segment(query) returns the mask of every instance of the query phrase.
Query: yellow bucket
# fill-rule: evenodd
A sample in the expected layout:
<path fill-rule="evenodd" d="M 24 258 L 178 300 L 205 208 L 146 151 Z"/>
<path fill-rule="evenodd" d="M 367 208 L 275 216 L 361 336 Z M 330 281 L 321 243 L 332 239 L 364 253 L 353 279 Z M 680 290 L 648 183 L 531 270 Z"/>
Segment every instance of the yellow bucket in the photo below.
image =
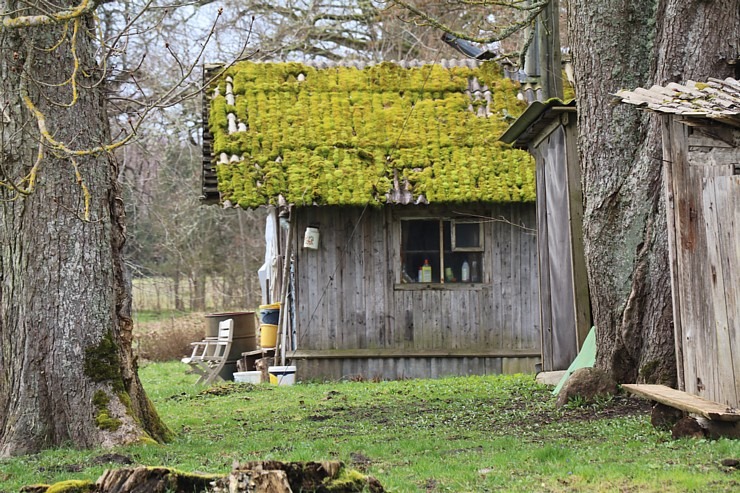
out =
<path fill-rule="evenodd" d="M 269 348 L 276 347 L 278 326 L 271 324 L 260 324 L 260 343 L 261 347 L 265 348 Z"/>
<path fill-rule="evenodd" d="M 259 305 L 259 319 L 260 323 L 265 324 L 278 324 L 279 320 L 281 303 L 275 303 L 267 305 Z"/>

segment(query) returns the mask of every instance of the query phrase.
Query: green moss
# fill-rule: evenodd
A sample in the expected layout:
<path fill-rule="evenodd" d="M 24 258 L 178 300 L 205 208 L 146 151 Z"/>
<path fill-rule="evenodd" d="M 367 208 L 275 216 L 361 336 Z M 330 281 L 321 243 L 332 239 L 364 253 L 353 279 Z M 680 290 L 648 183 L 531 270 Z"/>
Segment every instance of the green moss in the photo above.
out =
<path fill-rule="evenodd" d="M 159 442 L 158 442 L 146 434 L 145 436 L 140 437 L 137 443 L 141 445 L 159 445 Z"/>
<path fill-rule="evenodd" d="M 97 490 L 94 482 L 83 480 L 69 480 L 56 483 L 50 486 L 46 491 L 46 493 L 89 493 Z"/>
<path fill-rule="evenodd" d="M 526 152 L 503 147 L 495 141 L 508 125 L 505 115 L 518 115 L 526 105 L 517 99 L 518 85 L 503 77 L 499 65 L 486 62 L 476 69 L 461 67 L 446 69 L 436 64 L 407 69 L 391 63 L 383 63 L 363 69 L 340 67 L 321 70 L 293 63 L 283 64 L 240 62 L 229 68 L 224 76 L 232 76 L 235 105 L 230 109 L 222 96 L 214 98 L 211 104 L 209 126 L 214 137 L 214 154 L 241 155 L 242 161 L 216 165 L 221 197 L 248 208 L 276 202 L 279 194 L 296 205 L 383 205 L 397 175 L 407 178 L 414 198 L 423 194 L 429 202 L 530 202 L 534 200 L 534 162 Z M 471 101 L 465 92 L 472 77 L 487 85 L 493 93 L 491 117 L 479 117 L 467 108 L 484 106 L 484 101 Z M 240 121 L 247 124 L 247 131 L 228 134 L 227 113 L 234 110 Z M 299 74 L 306 75 L 303 83 L 296 80 Z"/>
<path fill-rule="evenodd" d="M 166 443 L 172 441 L 176 435 L 167 427 L 157 413 L 151 401 L 147 396 L 146 398 L 145 407 L 146 405 L 145 414 L 146 420 L 147 422 L 145 428 L 149 432 L 149 437 L 159 442 Z"/>
<path fill-rule="evenodd" d="M 97 345 L 86 348 L 84 360 L 84 373 L 95 382 L 109 382 L 115 391 L 123 391 L 124 387 L 121 374 L 121 365 L 118 353 L 118 347 L 113 339 L 112 333 L 108 331 Z"/>
<path fill-rule="evenodd" d="M 132 410 L 132 405 L 130 397 L 128 393 L 123 391 L 120 392 L 116 394 L 122 404 L 128 409 L 130 414 L 134 414 L 130 411 Z"/>
<path fill-rule="evenodd" d="M 651 360 L 640 367 L 639 372 L 642 381 L 647 382 L 654 382 L 654 375 L 660 364 L 659 360 Z"/>
<path fill-rule="evenodd" d="M 111 416 L 108 406 L 110 402 L 110 398 L 102 389 L 95 392 L 93 399 L 93 404 L 96 409 L 96 417 L 95 415 L 96 424 L 100 429 L 110 431 L 115 431 L 119 429 L 122 424 L 121 420 Z"/>
<path fill-rule="evenodd" d="M 97 412 L 96 419 L 96 423 L 98 427 L 102 430 L 111 431 L 117 431 L 121 427 L 122 423 L 120 419 L 112 417 L 107 411 Z"/>
<path fill-rule="evenodd" d="M 330 492 L 346 492 L 353 491 L 362 492 L 367 485 L 367 480 L 366 476 L 355 470 L 349 469 L 343 467 L 336 478 L 327 480 L 325 484 L 326 490 Z"/>
<path fill-rule="evenodd" d="M 93 404 L 97 409 L 106 408 L 110 401 L 109 397 L 103 390 L 99 390 L 94 393 L 93 399 Z"/>

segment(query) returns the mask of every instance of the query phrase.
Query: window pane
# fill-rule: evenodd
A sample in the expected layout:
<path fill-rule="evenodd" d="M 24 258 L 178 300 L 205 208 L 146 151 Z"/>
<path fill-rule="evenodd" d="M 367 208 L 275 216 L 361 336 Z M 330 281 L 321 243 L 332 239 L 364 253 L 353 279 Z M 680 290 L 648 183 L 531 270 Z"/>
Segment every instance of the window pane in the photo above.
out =
<path fill-rule="evenodd" d="M 473 248 L 481 248 L 480 226 L 480 222 L 455 222 L 455 243 L 454 248 L 464 248 L 468 249 Z"/>
<path fill-rule="evenodd" d="M 482 282 L 482 253 L 478 252 L 445 252 L 445 282 L 471 282 L 475 283 Z"/>
<path fill-rule="evenodd" d="M 401 230 L 402 242 L 401 246 L 402 272 L 402 282 L 421 282 L 422 277 L 427 269 L 423 269 L 426 263 L 431 269 L 431 279 L 423 282 L 440 282 L 439 267 L 440 262 L 439 239 L 439 220 L 401 220 Z"/>

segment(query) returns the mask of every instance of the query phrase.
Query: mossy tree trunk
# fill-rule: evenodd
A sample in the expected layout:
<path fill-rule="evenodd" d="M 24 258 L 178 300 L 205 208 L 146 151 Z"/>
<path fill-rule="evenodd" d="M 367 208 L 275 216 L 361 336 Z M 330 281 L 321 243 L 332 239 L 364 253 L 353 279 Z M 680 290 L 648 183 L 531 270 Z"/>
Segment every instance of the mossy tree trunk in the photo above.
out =
<path fill-rule="evenodd" d="M 610 95 L 619 90 L 710 77 L 722 78 L 734 75 L 733 67 L 727 63 L 740 53 L 740 4 L 735 0 L 628 0 L 617 2 L 602 0 L 570 0 L 569 29 L 575 67 L 579 123 L 579 141 L 584 197 L 584 238 L 594 319 L 597 330 L 597 365 L 609 371 L 620 382 L 644 381 L 674 384 L 677 376 L 673 336 L 671 290 L 667 248 L 666 215 L 663 195 L 661 137 L 656 117 L 627 105 L 614 104 Z"/>
<path fill-rule="evenodd" d="M 0 177 L 0 315 L 0 456 L 32 453 L 48 447 L 64 445 L 87 447 L 112 445 L 150 438 L 162 441 L 170 435 L 143 391 L 131 350 L 130 288 L 125 277 L 121 253 L 125 238 L 124 216 L 114 159 L 106 152 L 75 157 L 50 144 L 57 141 L 74 150 L 92 149 L 110 142 L 101 72 L 95 60 L 95 27 L 91 13 L 81 17 L 75 34 L 72 21 L 22 28 L 0 28 Z M 22 98 L 23 94 L 44 116 L 49 133 L 34 192 L 22 197 L 9 183 L 28 186 L 23 180 L 32 170 L 42 138 L 36 116 Z M 37 12 L 32 2 L 4 1 L 3 12 Z M 75 101 L 70 77 L 75 77 L 77 96 Z M 76 1 L 62 0 L 61 5 L 74 6 Z M 89 219 L 85 220 L 87 192 Z"/>

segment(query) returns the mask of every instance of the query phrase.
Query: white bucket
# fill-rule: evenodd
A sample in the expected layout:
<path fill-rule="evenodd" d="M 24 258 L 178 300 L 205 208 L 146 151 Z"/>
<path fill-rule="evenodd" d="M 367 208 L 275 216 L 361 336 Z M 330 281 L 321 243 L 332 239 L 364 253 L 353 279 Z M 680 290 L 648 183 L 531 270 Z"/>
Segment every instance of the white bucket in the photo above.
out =
<path fill-rule="evenodd" d="M 242 383 L 250 383 L 257 384 L 261 383 L 261 371 L 246 371 L 244 372 L 235 372 L 233 375 L 235 382 Z"/>
<path fill-rule="evenodd" d="M 285 386 L 286 385 L 293 385 L 295 382 L 296 366 L 269 366 L 268 370 L 270 382 L 272 384 Z"/>
<path fill-rule="evenodd" d="M 304 241 L 304 245 L 303 243 L 304 248 L 312 249 L 317 250 L 319 247 L 319 229 L 312 227 L 308 227 L 305 232 Z"/>

